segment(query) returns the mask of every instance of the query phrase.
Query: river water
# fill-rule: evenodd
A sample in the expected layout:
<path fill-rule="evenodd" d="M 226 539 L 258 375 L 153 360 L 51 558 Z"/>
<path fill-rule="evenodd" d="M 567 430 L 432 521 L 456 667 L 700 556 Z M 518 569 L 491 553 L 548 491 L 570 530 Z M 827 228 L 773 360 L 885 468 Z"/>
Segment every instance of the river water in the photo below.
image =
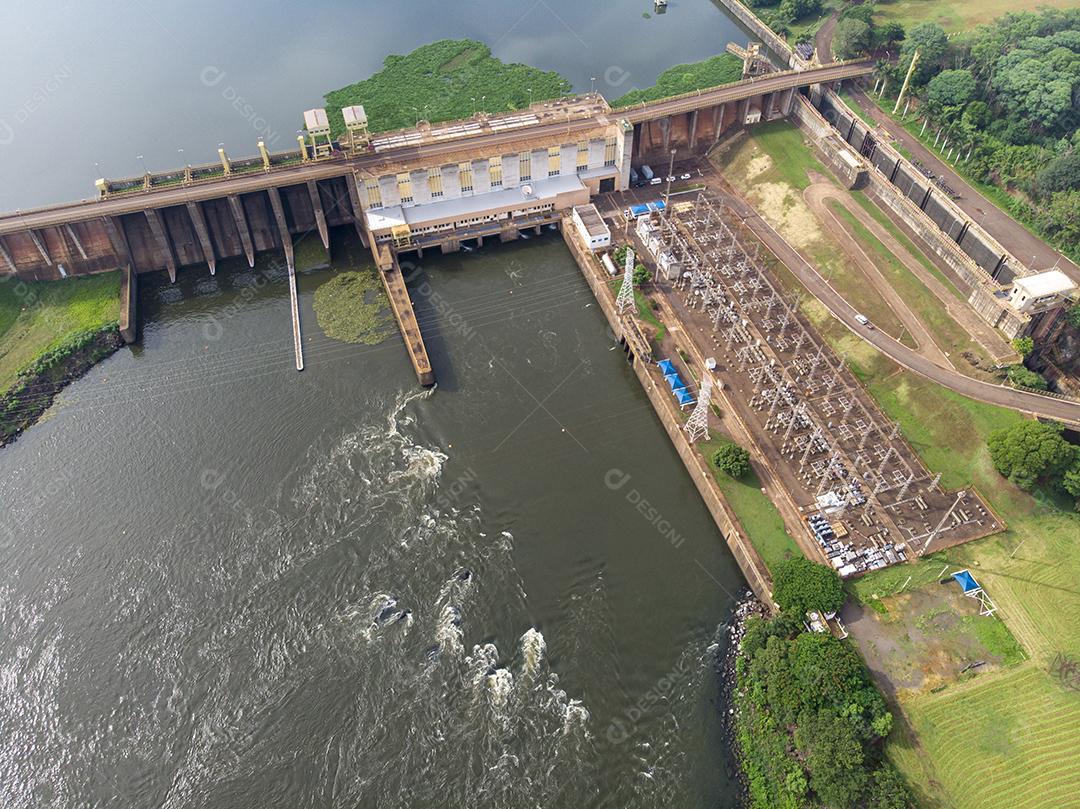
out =
<path fill-rule="evenodd" d="M 345 345 L 323 335 L 311 307 L 313 292 L 336 271 L 367 260 L 351 233 L 337 232 L 332 267 L 299 278 L 307 368 L 293 371 L 287 288 L 281 273 L 265 255 L 253 270 L 227 262 L 214 278 L 186 269 L 175 286 L 157 275 L 141 279 L 143 344 L 122 350 L 65 391 L 50 416 L 0 453 L 0 621 L 0 805 L 7 807 L 733 807 L 713 664 L 725 643 L 724 623 L 743 580 L 557 233 L 447 257 L 426 257 L 409 280 L 439 383 L 434 391 L 419 390 L 398 336 L 376 346 Z M 718 38 L 731 25 L 706 2 Z M 666 25 L 700 4 L 684 3 L 664 16 Z"/>

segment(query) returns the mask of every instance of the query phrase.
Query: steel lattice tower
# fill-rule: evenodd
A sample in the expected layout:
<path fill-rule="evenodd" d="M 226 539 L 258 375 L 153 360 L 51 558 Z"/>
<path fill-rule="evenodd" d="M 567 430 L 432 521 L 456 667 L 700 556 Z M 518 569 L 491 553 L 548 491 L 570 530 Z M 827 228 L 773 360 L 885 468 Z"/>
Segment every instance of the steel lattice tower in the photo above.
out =
<path fill-rule="evenodd" d="M 622 283 L 618 295 L 616 303 L 617 311 L 621 314 L 633 309 L 635 306 L 635 298 L 633 288 L 633 274 L 635 263 L 635 255 L 633 249 L 628 246 L 626 252 L 624 272 Z"/>
<path fill-rule="evenodd" d="M 684 427 L 692 444 L 709 438 L 708 427 L 708 414 L 713 383 L 711 375 L 705 375 L 702 381 L 696 406 Z"/>

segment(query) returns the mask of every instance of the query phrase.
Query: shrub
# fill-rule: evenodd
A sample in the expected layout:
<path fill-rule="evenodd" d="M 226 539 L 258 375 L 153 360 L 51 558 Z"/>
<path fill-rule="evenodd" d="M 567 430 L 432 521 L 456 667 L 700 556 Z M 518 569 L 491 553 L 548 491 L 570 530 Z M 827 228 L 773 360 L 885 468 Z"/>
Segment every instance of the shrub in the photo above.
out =
<path fill-rule="evenodd" d="M 720 471 L 724 472 L 733 478 L 741 478 L 750 470 L 750 457 L 748 451 L 734 443 L 726 443 L 715 451 L 712 458 L 713 462 Z"/>
<path fill-rule="evenodd" d="M 810 610 L 819 610 L 826 613 L 838 611 L 844 604 L 845 598 L 842 582 L 836 571 L 802 557 L 781 561 L 772 570 L 774 582 L 774 598 L 784 612 L 792 612 L 800 617 Z"/>
<path fill-rule="evenodd" d="M 1023 365 L 1013 365 L 1008 369 L 1007 376 L 1010 383 L 1015 386 L 1029 388 L 1037 390 L 1048 390 L 1048 385 L 1043 376 L 1036 372 L 1030 370 Z"/>
<path fill-rule="evenodd" d="M 1019 487 L 1030 490 L 1041 480 L 1056 482 L 1077 457 L 1077 448 L 1068 443 L 1062 436 L 1063 427 L 1058 424 L 1049 424 L 1033 420 L 1025 420 L 1012 427 L 992 432 L 987 442 L 991 457 L 997 471 Z"/>

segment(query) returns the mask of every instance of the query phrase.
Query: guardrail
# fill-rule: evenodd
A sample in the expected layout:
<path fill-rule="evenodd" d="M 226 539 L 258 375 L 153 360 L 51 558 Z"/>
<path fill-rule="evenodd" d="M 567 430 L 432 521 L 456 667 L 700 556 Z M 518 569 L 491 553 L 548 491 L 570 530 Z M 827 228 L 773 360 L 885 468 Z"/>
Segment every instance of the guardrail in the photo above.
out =
<path fill-rule="evenodd" d="M 823 71 L 857 65 L 872 68 L 871 60 L 861 59 L 853 59 L 830 63 L 810 70 L 789 69 L 766 74 L 712 87 L 695 90 L 655 100 L 612 109 L 612 114 L 626 113 L 637 110 L 646 110 L 651 106 L 655 106 L 673 101 L 697 97 L 722 89 L 754 86 L 753 84 L 790 76 L 815 74 L 819 71 Z M 810 81 L 806 83 L 816 83 Z"/>

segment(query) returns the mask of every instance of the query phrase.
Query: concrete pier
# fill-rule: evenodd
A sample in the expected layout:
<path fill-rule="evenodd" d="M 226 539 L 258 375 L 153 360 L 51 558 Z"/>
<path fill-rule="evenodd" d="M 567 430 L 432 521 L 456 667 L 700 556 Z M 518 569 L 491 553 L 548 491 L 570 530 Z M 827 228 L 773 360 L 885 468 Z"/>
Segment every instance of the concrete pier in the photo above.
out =
<path fill-rule="evenodd" d="M 376 252 L 377 265 L 395 317 L 397 321 L 420 386 L 431 387 L 436 381 L 419 326 L 412 306 L 407 287 L 396 256 L 384 245 Z"/>

